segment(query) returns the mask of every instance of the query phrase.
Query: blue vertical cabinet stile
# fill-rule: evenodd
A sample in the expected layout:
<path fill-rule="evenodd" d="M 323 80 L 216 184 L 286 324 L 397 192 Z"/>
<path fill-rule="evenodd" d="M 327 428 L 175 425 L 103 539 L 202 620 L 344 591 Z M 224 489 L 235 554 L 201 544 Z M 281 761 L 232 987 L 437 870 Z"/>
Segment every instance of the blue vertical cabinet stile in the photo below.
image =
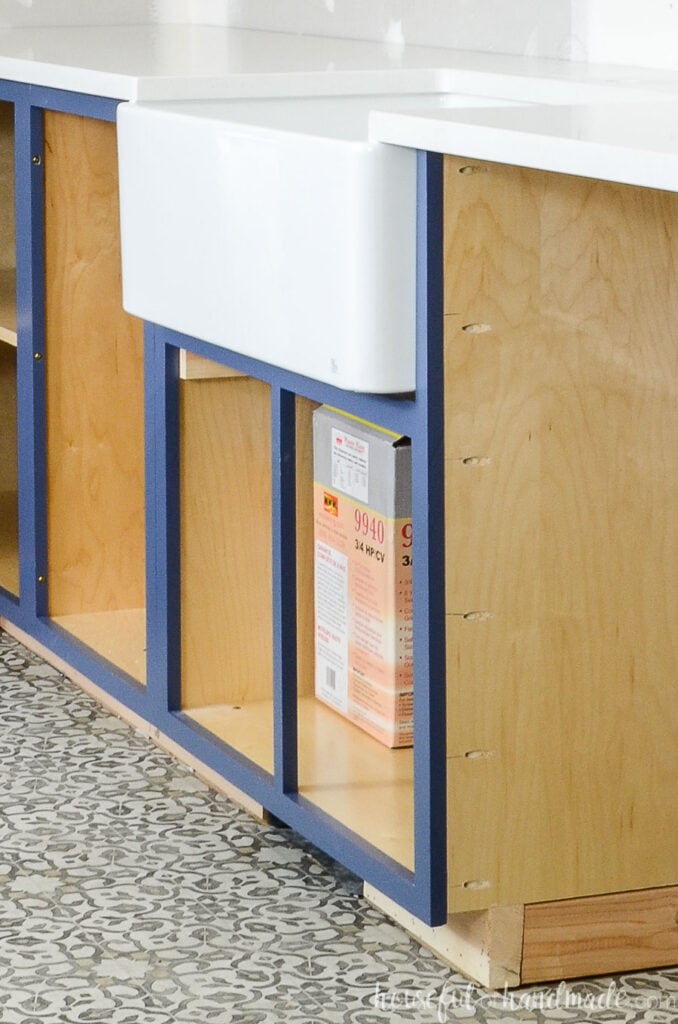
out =
<path fill-rule="evenodd" d="M 446 921 L 445 652 L 443 562 L 442 157 L 418 153 L 417 338 L 417 386 L 414 395 L 393 397 L 347 392 L 149 323 L 144 330 L 147 608 L 147 686 L 143 687 L 48 619 L 45 400 L 45 346 L 44 213 L 42 111 L 48 109 L 114 121 L 117 101 L 25 85 L 0 82 L 0 98 L 15 104 L 17 251 L 20 580 L 20 598 L 0 590 L 0 613 L 121 703 L 410 912 L 433 926 Z M 415 869 L 410 872 L 325 813 L 298 792 L 297 730 L 296 396 L 331 405 L 412 438 L 413 462 L 414 580 L 414 751 Z M 181 709 L 180 421 L 178 360 L 180 347 L 266 382 L 271 388 L 272 480 L 274 772 L 269 774 L 185 716 Z"/>
<path fill-rule="evenodd" d="M 271 398 L 272 432 L 272 507 L 274 511 L 272 527 L 273 583 L 274 759 L 276 786 L 282 794 L 295 793 L 298 787 L 297 670 L 297 618 L 296 525 L 296 476 L 295 469 L 296 413 L 294 392 L 274 386 Z"/>

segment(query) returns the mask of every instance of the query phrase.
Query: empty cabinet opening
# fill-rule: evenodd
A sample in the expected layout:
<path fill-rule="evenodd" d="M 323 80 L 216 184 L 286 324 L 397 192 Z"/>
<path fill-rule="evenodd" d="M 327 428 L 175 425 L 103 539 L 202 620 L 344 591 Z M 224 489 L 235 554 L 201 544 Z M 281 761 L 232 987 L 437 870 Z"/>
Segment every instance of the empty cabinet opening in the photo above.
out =
<path fill-rule="evenodd" d="M 143 324 L 122 310 L 116 140 L 115 124 L 50 111 L 44 114 L 45 148 L 46 389 L 49 616 L 70 633 L 140 682 L 145 682 L 145 522 L 143 391 Z"/>
<path fill-rule="evenodd" d="M 18 533 L 17 448 L 16 280 L 15 206 L 14 201 L 14 109 L 12 104 L 0 101 L 0 587 L 17 596 L 19 589 Z"/>

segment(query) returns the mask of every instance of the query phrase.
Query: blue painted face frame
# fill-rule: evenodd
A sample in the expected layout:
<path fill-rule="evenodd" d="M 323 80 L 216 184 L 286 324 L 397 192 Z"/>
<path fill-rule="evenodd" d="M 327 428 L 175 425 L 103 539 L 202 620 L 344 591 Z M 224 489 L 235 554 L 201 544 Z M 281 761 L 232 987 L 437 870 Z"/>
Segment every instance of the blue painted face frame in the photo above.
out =
<path fill-rule="evenodd" d="M 146 524 L 147 538 L 147 687 L 139 684 L 48 619 L 47 556 L 44 319 L 44 213 L 42 113 L 46 108 L 114 122 L 117 101 L 0 81 L 0 99 L 15 104 L 17 260 L 20 559 L 20 598 L 0 590 L 0 614 L 36 639 L 85 676 L 392 899 L 430 925 L 446 921 L 446 799 L 444 546 L 442 157 L 418 153 L 417 336 L 416 394 L 396 397 L 353 394 L 150 324 L 145 327 Z M 297 789 L 297 697 L 295 396 L 333 405 L 411 437 L 413 460 L 414 579 L 414 782 L 415 870 L 410 872 L 312 804 Z M 271 398 L 272 479 L 274 770 L 270 775 L 181 713 L 181 660 L 178 353 L 181 347 L 269 383 Z"/>

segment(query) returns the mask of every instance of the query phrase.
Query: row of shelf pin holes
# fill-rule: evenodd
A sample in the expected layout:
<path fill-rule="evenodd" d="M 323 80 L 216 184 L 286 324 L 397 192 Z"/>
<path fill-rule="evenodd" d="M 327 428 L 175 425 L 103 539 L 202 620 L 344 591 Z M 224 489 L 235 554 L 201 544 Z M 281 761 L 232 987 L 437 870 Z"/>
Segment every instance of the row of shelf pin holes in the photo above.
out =
<path fill-rule="evenodd" d="M 491 620 L 495 615 L 490 611 L 471 611 L 463 613 L 452 613 L 467 621 L 479 622 Z M 495 751 L 489 750 L 474 749 L 465 752 L 463 756 L 465 760 L 474 761 L 488 760 L 495 756 Z M 462 882 L 461 887 L 468 891 L 477 891 L 486 889 L 491 887 L 491 882 L 486 879 L 470 879 Z M 462 326 L 462 331 L 471 334 L 479 334 L 491 332 L 492 328 L 490 324 L 479 322 L 477 323 L 469 323 Z M 491 458 L 483 456 L 470 456 L 459 459 L 463 465 L 471 467 L 486 466 L 492 462 Z M 466 175 L 481 172 L 483 168 L 468 165 L 460 168 L 458 173 Z"/>

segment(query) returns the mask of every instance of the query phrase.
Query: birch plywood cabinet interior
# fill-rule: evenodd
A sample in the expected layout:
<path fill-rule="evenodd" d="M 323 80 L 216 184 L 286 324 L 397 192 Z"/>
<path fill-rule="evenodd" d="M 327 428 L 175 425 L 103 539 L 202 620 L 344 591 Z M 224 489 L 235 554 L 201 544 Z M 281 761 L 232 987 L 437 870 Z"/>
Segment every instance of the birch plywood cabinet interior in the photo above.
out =
<path fill-rule="evenodd" d="M 143 369 L 142 324 L 122 310 L 115 125 L 109 122 L 48 109 L 44 114 L 45 150 L 45 335 L 49 613 L 53 620 L 141 682 L 145 682 L 145 594 Z"/>

